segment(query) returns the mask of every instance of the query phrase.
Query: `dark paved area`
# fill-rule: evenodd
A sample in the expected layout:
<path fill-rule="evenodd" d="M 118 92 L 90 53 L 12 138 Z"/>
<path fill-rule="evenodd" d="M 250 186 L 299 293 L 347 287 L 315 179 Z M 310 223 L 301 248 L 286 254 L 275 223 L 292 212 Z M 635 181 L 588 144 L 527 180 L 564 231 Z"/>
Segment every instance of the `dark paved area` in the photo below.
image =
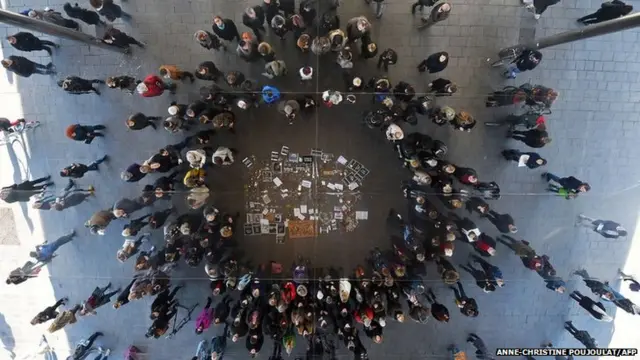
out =
<path fill-rule="evenodd" d="M 637 101 L 640 97 L 637 31 L 629 31 L 545 50 L 543 63 L 538 69 L 508 83 L 517 85 L 530 79 L 561 91 L 548 122 L 554 142 L 539 152 L 549 160 L 548 170 L 561 175 L 573 175 L 592 184 L 592 192 L 572 202 L 547 195 L 539 176 L 542 170 L 526 171 L 500 159 L 499 151 L 506 146 L 521 148 L 519 143 L 506 142 L 501 131 L 478 126 L 470 133 L 461 133 L 424 122 L 414 128 L 448 143 L 451 162 L 476 168 L 482 179 L 498 181 L 504 196 L 493 207 L 515 216 L 520 236 L 528 238 L 539 252 L 549 254 L 559 274 L 568 279 L 571 271 L 586 265 L 592 275 L 612 280 L 616 269 L 625 263 L 631 239 L 611 241 L 572 227 L 577 213 L 619 220 L 634 234 L 637 209 L 639 168 L 635 166 L 640 155 L 636 142 L 640 132 Z M 102 96 L 63 94 L 48 76 L 17 79 L 8 75 L 8 83 L 17 82 L 25 117 L 46 124 L 30 136 L 29 169 L 34 176 L 53 173 L 74 161 L 88 162 L 106 153 L 113 159 L 96 174 L 90 174 L 79 182 L 96 184 L 98 198 L 62 213 L 42 213 L 44 232 L 57 235 L 75 226 L 83 236 L 64 248 L 49 267 L 56 297 L 69 296 L 73 302 L 85 299 L 94 287 L 110 281 L 123 287 L 132 276 L 130 265 L 117 262 L 114 255 L 121 245 L 120 222 L 113 224 L 104 238 L 86 235 L 81 225 L 93 211 L 109 206 L 119 198 L 136 196 L 147 179 L 137 184 L 123 184 L 118 175 L 130 163 L 143 161 L 161 147 L 182 139 L 160 130 L 127 131 L 123 123 L 128 115 L 139 110 L 149 115 L 164 115 L 170 98 L 166 96 L 146 100 L 115 91 L 104 91 Z M 316 266 L 339 265 L 348 270 L 363 260 L 364 252 L 374 245 L 388 246 L 383 221 L 389 207 L 403 207 L 398 185 L 407 175 L 396 160 L 390 145 L 377 132 L 361 127 L 360 116 L 367 99 L 355 105 L 321 110 L 289 127 L 274 109 L 264 108 L 239 117 L 237 135 L 221 134 L 214 142 L 240 149 L 239 159 L 250 154 L 266 157 L 284 144 L 301 153 L 313 146 L 360 161 L 371 169 L 361 200 L 370 217 L 352 234 L 275 244 L 272 236 L 240 239 L 242 246 L 258 260 L 272 259 L 287 262 L 296 254 L 310 256 Z M 439 102 L 472 113 L 482 122 L 516 109 L 484 109 L 484 94 L 505 84 L 497 71 L 488 69 L 485 59 L 502 47 L 534 35 L 538 37 L 576 28 L 575 19 L 598 7 L 599 1 L 565 0 L 549 9 L 537 23 L 513 0 L 454 0 L 451 19 L 418 34 L 413 29 L 419 18 L 408 13 L 409 1 L 389 0 L 383 19 L 374 21 L 373 36 L 381 50 L 392 46 L 400 56 L 399 63 L 389 71 L 391 81 L 407 80 L 421 89 L 435 76 L 419 75 L 414 66 L 432 52 L 447 51 L 452 57 L 446 71 L 436 75 L 454 80 L 462 87 L 456 96 Z M 467 289 L 479 302 L 481 315 L 476 319 L 463 318 L 455 311 L 452 294 L 435 279 L 433 287 L 454 313 L 451 323 L 388 325 L 383 345 L 373 345 L 365 338 L 372 359 L 408 359 L 443 356 L 449 343 L 463 343 L 468 331 L 479 333 L 491 348 L 506 346 L 534 346 L 549 339 L 559 346 L 574 347 L 580 345 L 562 332 L 562 322 L 570 318 L 580 328 L 586 328 L 605 346 L 612 335 L 611 325 L 593 322 L 566 297 L 547 290 L 538 276 L 529 272 L 503 247 L 494 260 L 506 274 L 507 286 L 492 294 L 482 294 L 464 274 Z M 122 6 L 135 17 L 131 23 L 116 25 L 149 45 L 143 52 L 135 48 L 133 57 L 123 57 L 63 40 L 54 60 L 61 76 L 74 75 L 90 78 L 127 74 L 143 77 L 163 64 L 176 64 L 186 69 L 211 58 L 224 70 L 238 69 L 263 82 L 260 68 L 251 68 L 233 55 L 206 52 L 192 40 L 197 29 L 209 29 L 213 13 L 235 18 L 242 30 L 240 14 L 248 1 L 205 1 L 131 0 Z M 102 342 L 119 353 L 130 343 L 146 348 L 150 359 L 187 359 L 198 342 L 190 324 L 175 339 L 150 341 L 143 336 L 149 323 L 147 315 L 149 300 L 135 302 L 115 312 L 110 308 L 100 308 L 98 316 L 84 319 L 66 331 L 71 343 L 97 329 L 106 334 Z M 285 41 L 271 38 L 270 42 L 289 65 L 290 78 L 276 83 L 286 92 L 321 91 L 340 81 L 334 61 L 298 55 L 290 38 Z M 240 162 L 230 168 L 212 171 L 213 203 L 224 209 L 244 211 L 244 186 L 238 179 L 248 177 Z M 202 271 L 180 270 L 173 279 L 188 286 L 179 297 L 184 304 L 204 303 L 208 287 Z M 89 146 L 64 138 L 64 127 L 75 122 L 108 125 L 107 137 Z M 21 342 L 37 341 L 27 322 L 36 310 L 18 305 L 4 316 Z M 60 0 L 9 0 L 6 9 L 17 11 L 26 7 L 62 9 Z M 360 13 L 374 18 L 362 1 L 345 1 L 339 12 L 343 23 Z M 316 67 L 316 84 L 303 90 L 294 75 L 305 62 Z M 183 102 L 196 98 L 199 83 L 181 85 L 176 100 Z M 14 300 L 29 296 L 21 291 L 37 291 L 26 285 L 6 290 Z M 231 345 L 226 358 L 245 358 L 244 345 Z M 373 62 L 355 65 L 365 76 L 375 73 Z M 465 261 L 469 248 L 459 243 L 454 260 Z M 482 229 L 493 235 L 498 235 L 490 223 L 478 220 Z M 33 53 L 25 56 L 45 64 L 49 58 Z M 0 35 L 12 34 L 16 30 L 0 25 Z M 569 289 L 583 288 L 574 278 L 569 281 Z M 3 42 L 3 55 L 15 53 Z M 214 336 L 221 329 L 212 329 L 205 336 Z M 161 234 L 155 234 L 155 243 L 161 243 Z M 267 358 L 268 345 L 261 356 Z"/>

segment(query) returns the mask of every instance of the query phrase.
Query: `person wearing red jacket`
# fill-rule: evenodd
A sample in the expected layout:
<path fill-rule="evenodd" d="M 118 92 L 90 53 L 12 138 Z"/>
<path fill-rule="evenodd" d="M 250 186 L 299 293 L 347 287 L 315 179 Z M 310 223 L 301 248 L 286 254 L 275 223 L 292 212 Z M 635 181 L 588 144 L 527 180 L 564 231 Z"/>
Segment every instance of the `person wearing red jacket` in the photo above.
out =
<path fill-rule="evenodd" d="M 163 80 L 158 76 L 151 74 L 144 78 L 142 82 L 137 85 L 136 91 L 144 97 L 152 97 L 159 96 L 163 94 L 164 90 L 170 90 L 171 93 L 175 93 L 176 85 L 163 82 Z"/>
<path fill-rule="evenodd" d="M 370 326 L 372 321 L 374 317 L 374 312 L 372 308 L 368 306 L 365 305 L 358 310 L 354 312 L 354 318 L 357 322 L 362 324 L 366 327 Z"/>

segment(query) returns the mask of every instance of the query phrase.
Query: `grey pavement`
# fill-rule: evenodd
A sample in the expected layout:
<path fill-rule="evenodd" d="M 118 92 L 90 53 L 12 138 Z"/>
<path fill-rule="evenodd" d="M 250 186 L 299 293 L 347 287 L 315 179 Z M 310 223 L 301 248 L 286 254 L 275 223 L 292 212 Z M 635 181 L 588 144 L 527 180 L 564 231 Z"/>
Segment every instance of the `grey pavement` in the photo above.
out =
<path fill-rule="evenodd" d="M 395 48 L 401 59 L 390 71 L 391 82 L 406 80 L 420 89 L 439 76 L 459 83 L 459 94 L 438 102 L 473 113 L 481 123 L 518 109 L 484 109 L 484 95 L 507 84 L 518 85 L 529 80 L 559 90 L 560 95 L 547 122 L 554 142 L 538 152 L 550 161 L 546 169 L 562 176 L 572 175 L 589 182 L 594 190 L 572 202 L 548 195 L 539 176 L 543 169 L 528 172 L 502 160 L 498 152 L 505 147 L 523 148 L 523 144 L 505 141 L 502 131 L 478 126 L 470 133 L 459 133 L 424 121 L 415 128 L 447 143 L 451 162 L 475 168 L 483 179 L 498 181 L 504 194 L 492 207 L 514 216 L 521 236 L 531 241 L 539 253 L 546 253 L 572 289 L 586 290 L 570 272 L 584 266 L 596 277 L 613 280 L 617 269 L 625 264 L 632 239 L 608 240 L 572 226 L 579 212 L 623 222 L 633 235 L 638 211 L 640 168 L 637 140 L 640 135 L 640 67 L 637 29 L 543 50 L 544 59 L 539 68 L 506 82 L 485 61 L 500 48 L 517 43 L 519 39 L 546 36 L 577 27 L 575 19 L 598 8 L 599 0 L 565 0 L 549 9 L 537 23 L 515 0 L 454 0 L 451 18 L 417 34 L 418 15 L 411 17 L 407 0 L 388 0 L 383 18 L 373 21 L 373 37 L 380 49 Z M 45 124 L 29 135 L 28 168 L 34 177 L 49 173 L 55 176 L 59 169 L 75 161 L 88 163 L 106 153 L 112 157 L 98 173 L 90 173 L 78 183 L 96 185 L 97 198 L 62 213 L 40 213 L 43 232 L 53 238 L 75 227 L 82 236 L 63 248 L 48 268 L 55 297 L 69 296 L 72 302 L 83 301 L 97 285 L 125 286 L 132 275 L 130 264 L 122 265 L 114 257 L 121 244 L 120 221 L 115 222 L 104 237 L 91 237 L 82 226 L 92 212 L 112 205 L 119 198 L 136 196 L 154 174 L 136 184 L 122 183 L 118 174 L 131 163 L 143 161 L 162 146 L 182 140 L 161 130 L 126 131 L 123 120 L 134 112 L 165 116 L 170 96 L 146 99 L 104 89 L 102 96 L 63 94 L 52 78 L 44 76 L 17 79 L 9 74 L 2 82 L 17 85 L 25 117 Z M 237 135 L 221 134 L 214 141 L 240 149 L 241 154 L 265 155 L 285 144 L 299 153 L 312 146 L 357 159 L 372 170 L 362 198 L 371 217 L 352 234 L 275 245 L 272 238 L 249 237 L 239 242 L 257 261 L 276 260 L 288 263 L 297 252 L 312 257 L 316 266 L 341 265 L 347 270 L 362 262 L 367 248 L 389 245 L 382 226 L 389 207 L 404 208 L 398 187 L 407 176 L 382 135 L 359 125 L 366 99 L 353 106 L 319 110 L 317 115 L 289 127 L 273 108 L 239 116 Z M 580 328 L 587 329 L 605 347 L 614 334 L 611 324 L 596 323 L 565 296 L 546 289 L 541 278 L 524 268 L 503 246 L 493 261 L 504 271 L 508 285 L 492 294 L 481 293 L 463 273 L 467 291 L 478 300 L 481 315 L 475 319 L 463 318 L 455 309 L 451 292 L 439 283 L 433 265 L 428 268 L 434 290 L 453 312 L 450 324 L 388 324 L 382 346 L 364 339 L 372 359 L 413 359 L 446 356 L 445 348 L 452 343 L 463 344 L 467 332 L 477 332 L 491 348 L 533 346 L 548 340 L 561 347 L 581 347 L 562 330 L 562 322 L 570 319 Z M 134 49 L 133 56 L 127 57 L 63 40 L 53 59 L 61 76 L 71 75 L 94 78 L 128 74 L 142 78 L 164 64 L 174 64 L 190 70 L 203 60 L 212 60 L 224 71 L 237 69 L 257 80 L 261 70 L 238 61 L 234 54 L 207 52 L 193 41 L 193 32 L 210 28 L 214 13 L 233 18 L 242 32 L 241 13 L 249 1 L 205 1 L 129 0 L 122 7 L 134 16 L 132 23 L 117 22 L 117 27 L 148 44 L 145 50 Z M 102 343 L 120 355 L 129 343 L 143 348 L 149 359 L 189 359 L 199 340 L 190 323 L 173 340 L 145 340 L 149 300 L 133 302 L 116 311 L 109 306 L 65 329 L 70 347 L 96 329 L 105 333 Z M 285 92 L 321 91 L 341 81 L 333 61 L 297 55 L 292 40 L 269 39 L 290 67 L 290 78 L 277 83 Z M 39 310 L 31 301 L 38 289 L 26 284 L 2 290 L 13 302 L 0 310 L 8 326 L 0 322 L 3 344 L 14 341 L 16 349 L 33 346 L 38 339 L 28 322 Z M 244 189 L 238 178 L 247 179 L 240 162 L 230 169 L 215 170 L 212 181 L 214 204 L 233 211 L 243 211 Z M 208 286 L 202 270 L 181 270 L 173 279 L 188 286 L 179 296 L 183 304 L 205 303 Z M 107 137 L 87 145 L 64 138 L 64 127 L 77 122 L 107 125 Z M 422 59 L 436 51 L 447 51 L 452 57 L 446 70 L 434 76 L 419 74 L 415 68 Z M 373 11 L 360 0 L 348 0 L 339 8 L 343 29 L 348 19 L 363 13 L 373 20 Z M 5 8 L 16 12 L 28 7 L 62 9 L 61 0 L 8 0 Z M 316 67 L 316 85 L 303 90 L 295 79 L 297 69 L 306 62 Z M 197 98 L 199 83 L 179 85 L 177 101 L 184 102 Z M 244 343 L 230 345 L 228 358 L 246 358 Z M 464 262 L 470 249 L 458 243 L 454 262 Z M 373 60 L 355 65 L 365 75 L 375 74 Z M 44 64 L 49 61 L 43 52 L 23 55 Z M 491 235 L 498 235 L 491 224 L 478 219 L 481 228 Z M 17 29 L 1 25 L 0 36 L 12 35 Z M 3 56 L 17 53 L 3 40 Z M 19 166 L 14 147 L 8 149 L 14 166 Z M 11 255 L 12 269 L 26 259 Z M 271 348 L 266 344 L 260 357 L 267 358 Z M 299 338 L 296 353 L 303 353 L 303 341 Z M 215 336 L 221 329 L 212 329 L 205 336 Z M 162 234 L 154 234 L 155 243 L 160 244 Z M 83 23 L 83 31 L 95 31 Z M 631 315 L 616 311 L 619 318 Z M 58 356 L 66 352 L 60 346 Z"/>

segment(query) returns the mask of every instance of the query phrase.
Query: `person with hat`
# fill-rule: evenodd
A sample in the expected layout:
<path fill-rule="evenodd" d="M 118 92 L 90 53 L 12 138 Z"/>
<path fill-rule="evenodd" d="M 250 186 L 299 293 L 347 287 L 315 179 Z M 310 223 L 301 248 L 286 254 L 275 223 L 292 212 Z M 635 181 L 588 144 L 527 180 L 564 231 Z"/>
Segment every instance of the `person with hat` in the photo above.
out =
<path fill-rule="evenodd" d="M 430 73 L 434 73 L 439 72 L 443 70 L 447 67 L 449 59 L 449 54 L 446 52 L 439 52 L 431 55 L 422 61 L 418 66 L 418 71 L 423 72 L 427 71 Z"/>
<path fill-rule="evenodd" d="M 216 35 L 204 30 L 198 30 L 194 35 L 195 40 L 204 48 L 208 50 L 212 49 L 217 50 L 223 49 L 223 51 L 227 51 L 227 46 L 220 41 L 220 39 Z"/>

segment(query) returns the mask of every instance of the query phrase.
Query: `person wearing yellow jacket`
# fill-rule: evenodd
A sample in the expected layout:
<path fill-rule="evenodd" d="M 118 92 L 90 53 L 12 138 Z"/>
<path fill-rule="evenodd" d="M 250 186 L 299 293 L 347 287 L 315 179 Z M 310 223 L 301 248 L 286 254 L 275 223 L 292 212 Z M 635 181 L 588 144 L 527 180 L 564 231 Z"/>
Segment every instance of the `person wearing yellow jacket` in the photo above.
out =
<path fill-rule="evenodd" d="M 176 65 L 162 65 L 159 69 L 160 76 L 167 79 L 176 80 L 184 80 L 188 77 L 192 83 L 195 81 L 195 77 L 193 73 L 179 69 Z"/>
<path fill-rule="evenodd" d="M 199 168 L 200 169 L 192 169 L 187 172 L 183 180 L 183 184 L 188 188 L 192 188 L 204 185 L 206 173 L 203 169 Z"/>

